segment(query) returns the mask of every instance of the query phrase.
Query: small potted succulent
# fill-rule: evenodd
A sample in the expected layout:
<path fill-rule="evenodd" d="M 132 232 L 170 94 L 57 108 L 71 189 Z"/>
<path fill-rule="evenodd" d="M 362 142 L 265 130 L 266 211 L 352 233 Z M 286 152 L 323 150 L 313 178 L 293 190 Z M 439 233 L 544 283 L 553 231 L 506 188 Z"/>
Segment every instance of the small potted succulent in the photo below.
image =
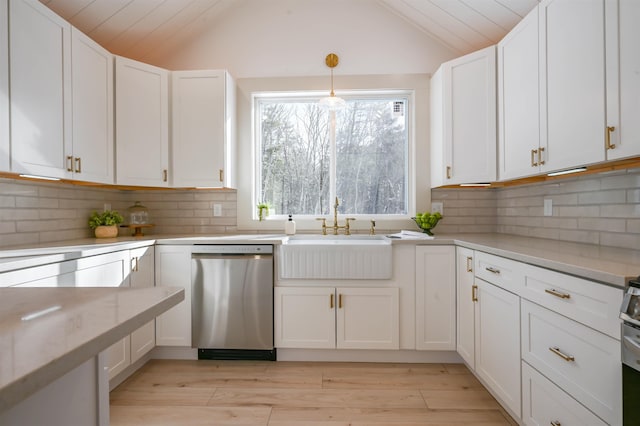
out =
<path fill-rule="evenodd" d="M 270 211 L 271 205 L 267 202 L 262 202 L 257 205 L 259 222 L 266 218 L 269 214 L 269 209 Z"/>
<path fill-rule="evenodd" d="M 101 213 L 94 211 L 90 217 L 88 223 L 90 228 L 94 230 L 96 238 L 115 238 L 118 234 L 118 225 L 123 222 L 123 217 L 116 211 L 108 210 Z"/>

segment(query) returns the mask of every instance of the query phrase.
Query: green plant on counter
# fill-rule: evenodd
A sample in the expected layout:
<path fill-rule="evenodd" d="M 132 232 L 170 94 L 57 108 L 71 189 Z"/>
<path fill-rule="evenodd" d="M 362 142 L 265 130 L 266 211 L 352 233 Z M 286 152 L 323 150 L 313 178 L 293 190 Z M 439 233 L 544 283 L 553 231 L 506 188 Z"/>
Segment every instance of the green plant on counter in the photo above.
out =
<path fill-rule="evenodd" d="M 123 217 L 116 211 L 107 210 L 101 213 L 94 211 L 90 217 L 88 222 L 90 229 L 95 229 L 99 226 L 109 226 L 118 225 L 124 221 Z"/>
<path fill-rule="evenodd" d="M 438 212 L 432 213 L 426 212 L 424 213 L 416 213 L 416 216 L 412 218 L 421 229 L 425 233 L 431 236 L 434 234 L 431 231 L 437 224 L 443 216 Z"/>
<path fill-rule="evenodd" d="M 258 211 L 258 215 L 259 221 L 261 221 L 269 215 L 269 210 L 271 207 L 269 203 L 262 202 L 257 205 Z"/>

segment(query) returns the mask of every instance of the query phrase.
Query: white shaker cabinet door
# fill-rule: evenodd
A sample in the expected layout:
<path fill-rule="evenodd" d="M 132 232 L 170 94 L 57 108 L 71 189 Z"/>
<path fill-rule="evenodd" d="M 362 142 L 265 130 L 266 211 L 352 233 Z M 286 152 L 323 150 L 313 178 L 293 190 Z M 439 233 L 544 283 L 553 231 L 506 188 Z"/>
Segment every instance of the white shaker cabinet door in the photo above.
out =
<path fill-rule="evenodd" d="M 444 107 L 445 173 L 445 184 L 487 182 L 496 181 L 496 55 L 495 46 L 489 47 L 454 60 L 447 64 L 449 69 L 443 76 L 444 95 L 443 99 Z"/>
<path fill-rule="evenodd" d="M 67 162 L 72 157 L 73 178 L 78 180 L 111 184 L 114 183 L 113 86 L 113 55 L 75 28 L 72 28 L 72 49 L 73 127 L 73 152 L 67 152 Z"/>
<path fill-rule="evenodd" d="M 336 347 L 335 296 L 335 288 L 331 287 L 275 287 L 274 292 L 274 327 L 275 347 L 280 348 L 315 348 L 332 349 Z"/>
<path fill-rule="evenodd" d="M 540 168 L 534 158 L 538 151 L 540 143 L 538 45 L 538 8 L 536 7 L 511 31 L 497 45 L 498 61 L 498 138 L 499 160 L 498 177 L 501 181 L 537 174 Z"/>
<path fill-rule="evenodd" d="M 399 293 L 398 288 L 337 288 L 336 333 L 336 348 L 341 349 L 399 349 Z"/>
<path fill-rule="evenodd" d="M 615 111 L 619 107 L 619 120 L 608 119 L 608 125 L 616 128 L 610 133 L 611 141 L 610 147 L 607 151 L 607 160 L 620 159 L 640 155 L 640 50 L 637 45 L 640 38 L 640 2 L 636 0 L 619 0 L 617 13 L 608 8 L 607 25 L 611 22 L 608 15 L 613 15 L 613 19 L 617 22 L 618 26 L 610 25 L 615 31 L 607 31 L 607 39 L 614 38 L 614 43 L 608 43 L 607 58 L 608 83 L 610 83 L 610 76 L 618 77 L 618 81 L 612 81 L 613 90 L 609 90 L 608 108 Z M 609 65 L 615 65 L 612 70 Z M 615 41 L 619 42 L 617 47 Z"/>
<path fill-rule="evenodd" d="M 155 279 L 154 246 L 149 246 L 130 250 L 131 262 L 130 284 L 132 288 L 140 288 L 153 287 L 155 283 Z M 153 320 L 131 333 L 131 363 L 135 362 L 155 347 L 155 321 Z"/>
<path fill-rule="evenodd" d="M 68 169 L 66 154 L 72 151 L 71 130 L 71 54 L 70 24 L 44 6 L 38 0 L 13 0 L 9 8 L 10 72 L 11 116 L 11 172 L 24 173 L 63 178 L 70 178 L 72 174 Z"/>
<path fill-rule="evenodd" d="M 122 185 L 134 185 L 164 187 L 168 186 L 169 177 L 168 160 L 169 151 L 168 134 L 168 103 L 169 71 L 139 62 L 116 56 L 115 62 L 116 100 L 116 183 Z"/>
<path fill-rule="evenodd" d="M 227 72 L 215 71 L 180 71 L 172 73 L 172 147 L 171 152 L 172 174 L 172 185 L 176 187 L 223 187 L 226 170 L 225 160 L 227 123 L 226 88 Z"/>
<path fill-rule="evenodd" d="M 456 344 L 456 285 L 455 246 L 416 246 L 416 350 L 455 350 Z"/>
<path fill-rule="evenodd" d="M 521 373 L 520 340 L 520 298 L 516 295 L 484 281 L 480 279 L 476 279 L 478 301 L 476 306 L 475 319 L 476 372 L 487 384 L 490 390 L 519 418 L 521 414 Z"/>
<path fill-rule="evenodd" d="M 474 269 L 474 254 L 473 250 L 462 247 L 456 247 L 456 259 L 457 315 L 456 321 L 457 333 L 457 343 L 456 348 L 458 353 L 469 366 L 471 369 L 475 369 L 475 306 Z"/>
<path fill-rule="evenodd" d="M 156 286 L 182 287 L 185 291 L 185 299 L 177 305 L 156 318 L 156 346 L 174 346 L 191 347 L 191 299 L 192 295 L 191 286 L 191 246 L 187 245 L 176 246 L 158 245 L 155 248 L 155 268 Z"/>
<path fill-rule="evenodd" d="M 540 3 L 540 90 L 541 108 L 541 148 L 546 149 L 539 157 L 543 171 L 558 170 L 603 161 L 605 156 L 606 104 L 605 91 L 605 0 L 546 0 Z"/>
<path fill-rule="evenodd" d="M 9 78 L 8 49 L 9 45 L 8 32 L 8 0 L 0 0 L 0 171 L 10 172 L 10 159 L 9 155 L 10 151 L 9 114 Z"/>

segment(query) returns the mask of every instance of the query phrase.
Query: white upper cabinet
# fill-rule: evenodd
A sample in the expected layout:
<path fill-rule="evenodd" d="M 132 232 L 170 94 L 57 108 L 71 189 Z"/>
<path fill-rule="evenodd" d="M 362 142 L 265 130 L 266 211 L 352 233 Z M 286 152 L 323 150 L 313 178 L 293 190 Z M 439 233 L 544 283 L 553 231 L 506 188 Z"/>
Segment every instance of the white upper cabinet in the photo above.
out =
<path fill-rule="evenodd" d="M 73 152 L 67 152 L 67 162 L 72 163 L 73 177 L 79 180 L 104 183 L 114 183 L 113 96 L 113 55 L 75 28 L 72 28 L 72 64 Z"/>
<path fill-rule="evenodd" d="M 234 117 L 235 107 L 235 86 L 232 78 L 226 71 L 220 70 L 210 71 L 178 71 L 172 73 L 172 138 L 171 145 L 172 185 L 176 187 L 233 187 L 232 169 Z"/>
<path fill-rule="evenodd" d="M 607 159 L 612 160 L 625 158 L 640 155 L 640 49 L 638 49 L 638 40 L 640 40 L 640 3 L 636 0 L 618 0 L 618 2 L 607 2 L 606 16 L 607 34 L 607 125 L 610 139 L 607 145 Z"/>
<path fill-rule="evenodd" d="M 6 172 L 10 171 L 10 159 L 9 155 L 10 151 L 9 114 L 9 99 L 8 60 L 8 7 L 7 0 L 0 0 L 0 171 Z"/>
<path fill-rule="evenodd" d="M 15 0 L 10 3 L 9 14 L 10 65 L 11 121 L 11 171 L 19 173 L 28 173 L 63 178 L 71 177 L 66 159 L 67 153 L 71 151 L 71 25 L 36 0 Z"/>
<path fill-rule="evenodd" d="M 168 138 L 169 119 L 168 110 L 169 71 L 160 68 L 117 56 L 115 61 L 116 101 L 116 183 L 122 185 L 132 185 L 166 187 L 169 181 L 168 158 L 169 153 Z"/>
<path fill-rule="evenodd" d="M 432 187 L 453 184 L 496 181 L 496 62 L 495 45 L 442 64 L 441 75 L 432 80 L 431 92 L 433 97 L 442 99 L 441 105 L 432 105 L 432 122 L 435 126 L 432 132 L 432 161 L 440 162 L 445 166 L 435 167 L 432 176 Z M 442 131 L 436 131 L 441 127 Z"/>
<path fill-rule="evenodd" d="M 538 8 L 536 7 L 497 45 L 498 63 L 498 139 L 499 163 L 498 174 L 500 180 L 516 178 L 539 173 L 540 165 L 534 165 L 535 157 L 540 147 L 539 72 L 538 49 L 539 37 Z"/>
<path fill-rule="evenodd" d="M 540 163 L 542 172 L 551 171 L 599 162 L 605 160 L 606 107 L 605 52 L 605 0 L 544 0 L 540 5 L 539 13 L 540 27 L 540 66 L 541 138 L 540 151 L 534 157 L 534 163 Z"/>

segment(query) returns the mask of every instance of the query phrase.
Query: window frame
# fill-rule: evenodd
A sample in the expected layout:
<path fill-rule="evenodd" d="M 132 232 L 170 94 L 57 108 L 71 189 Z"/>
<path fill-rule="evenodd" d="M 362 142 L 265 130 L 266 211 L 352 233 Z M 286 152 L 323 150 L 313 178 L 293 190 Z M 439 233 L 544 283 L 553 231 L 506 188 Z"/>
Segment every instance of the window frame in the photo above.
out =
<path fill-rule="evenodd" d="M 384 99 L 385 97 L 401 99 L 406 102 L 406 121 L 407 143 L 405 150 L 406 214 L 355 214 L 349 213 L 349 216 L 360 220 L 371 219 L 378 221 L 408 220 L 416 210 L 415 181 L 415 118 L 415 89 L 365 89 L 355 91 L 343 91 L 336 94 L 346 100 L 353 99 Z M 326 96 L 326 92 L 306 90 L 294 91 L 276 91 L 254 92 L 251 95 L 252 127 L 251 141 L 252 149 L 252 168 L 251 199 L 254 206 L 258 204 L 262 176 L 261 117 L 259 113 L 259 104 L 263 99 L 289 101 L 317 101 L 321 98 Z M 315 221 L 316 217 L 327 217 L 328 214 L 309 214 L 305 215 L 296 215 L 295 219 L 298 224 L 298 228 L 305 228 Z M 288 217 L 287 212 L 276 212 L 275 216 L 269 214 L 268 221 L 285 221 Z M 250 216 L 253 222 L 258 222 L 258 213 L 256 207 Z M 336 188 L 331 187 L 330 194 L 334 194 Z M 334 176 L 331 181 L 335 183 Z"/>

